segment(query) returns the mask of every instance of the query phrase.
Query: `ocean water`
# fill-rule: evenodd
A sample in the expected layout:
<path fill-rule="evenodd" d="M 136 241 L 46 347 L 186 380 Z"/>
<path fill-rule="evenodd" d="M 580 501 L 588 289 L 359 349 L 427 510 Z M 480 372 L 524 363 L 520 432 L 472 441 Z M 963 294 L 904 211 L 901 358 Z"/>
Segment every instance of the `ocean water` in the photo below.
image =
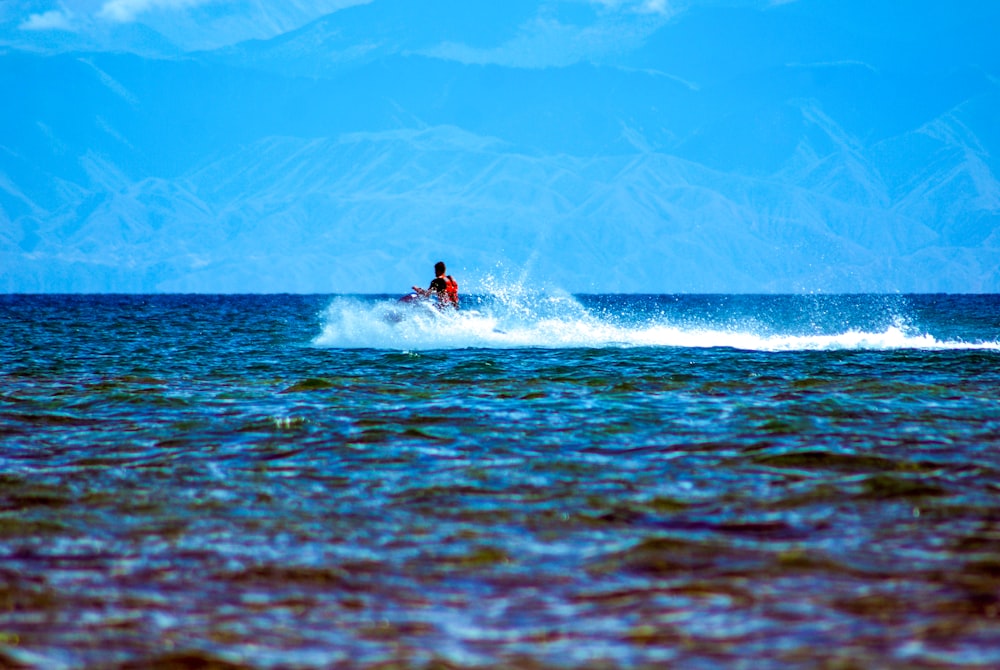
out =
<path fill-rule="evenodd" d="M 508 288 L 466 298 L 457 315 L 398 305 L 391 296 L 0 296 L 0 666 L 36 668 L 199 668 L 983 668 L 1000 666 L 1000 296 L 536 296 Z"/>

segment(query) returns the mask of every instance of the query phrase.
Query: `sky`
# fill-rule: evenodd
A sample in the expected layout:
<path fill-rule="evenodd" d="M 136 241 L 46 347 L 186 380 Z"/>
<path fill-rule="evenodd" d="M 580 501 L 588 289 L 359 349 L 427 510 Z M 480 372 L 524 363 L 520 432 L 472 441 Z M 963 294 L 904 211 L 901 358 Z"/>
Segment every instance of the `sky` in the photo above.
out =
<path fill-rule="evenodd" d="M 64 0 L 59 2 L 10 2 L 1 16 L 21 34 L 17 43 L 31 45 L 31 33 L 36 33 L 38 39 L 44 39 L 44 33 L 55 32 L 78 36 L 82 42 L 96 45 L 101 49 L 137 49 L 133 42 L 116 40 L 116 31 L 128 26 L 142 26 L 160 32 L 182 51 L 217 48 L 249 39 L 268 39 L 299 27 L 310 20 L 345 7 L 362 3 L 355 0 L 330 0 L 275 2 L 251 0 Z"/>
<path fill-rule="evenodd" d="M 742 6 L 764 8 L 794 0 L 532 0 L 514 0 L 504 3 L 473 2 L 413 3 L 431 9 L 422 15 L 426 21 L 436 21 L 443 13 L 468 15 L 467 33 L 433 48 L 436 55 L 477 63 L 488 62 L 532 67 L 561 66 L 633 48 L 666 21 L 693 6 Z M 31 33 L 64 32 L 100 40 L 104 49 L 134 48 L 114 41 L 107 32 L 125 25 L 141 25 L 163 33 L 184 51 L 218 48 L 250 39 L 268 39 L 297 28 L 317 18 L 354 5 L 368 4 L 373 0 L 289 0 L 281 2 L 270 0 L 63 0 L 56 2 L 42 0 L 8 1 L 0 16 L 8 26 L 16 25 L 20 44 L 31 44 Z M 516 29 L 504 39 L 483 43 L 497 14 L 501 25 L 513 21 Z"/>
<path fill-rule="evenodd" d="M 446 252 L 468 276 L 486 277 L 500 264 L 534 272 L 540 280 L 570 291 L 675 292 L 1000 291 L 1000 188 L 997 178 L 1000 133 L 993 119 L 1000 88 L 999 3 L 989 1 L 785 0 L 510 0 L 505 3 L 391 0 L 8 0 L 0 4 L 0 82 L 24 102 L 0 111 L 0 289 L 11 291 L 265 291 L 329 292 L 363 272 L 372 291 L 392 291 Z"/>

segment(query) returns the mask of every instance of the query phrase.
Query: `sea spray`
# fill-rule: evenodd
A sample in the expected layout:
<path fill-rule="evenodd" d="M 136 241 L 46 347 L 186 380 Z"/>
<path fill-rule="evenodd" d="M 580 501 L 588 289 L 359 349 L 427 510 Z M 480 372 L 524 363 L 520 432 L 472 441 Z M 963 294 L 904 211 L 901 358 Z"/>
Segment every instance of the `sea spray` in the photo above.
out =
<path fill-rule="evenodd" d="M 905 299 L 890 296 L 573 296 L 563 292 L 530 291 L 521 283 L 505 283 L 492 280 L 480 284 L 490 292 L 464 296 L 461 311 L 437 310 L 429 302 L 410 306 L 388 297 L 333 297 L 322 316 L 322 328 L 312 343 L 318 347 L 411 350 L 470 348 L 593 348 L 626 347 L 729 348 L 752 351 L 885 350 L 902 349 L 998 349 L 997 337 L 975 340 L 940 337 L 921 327 Z"/>

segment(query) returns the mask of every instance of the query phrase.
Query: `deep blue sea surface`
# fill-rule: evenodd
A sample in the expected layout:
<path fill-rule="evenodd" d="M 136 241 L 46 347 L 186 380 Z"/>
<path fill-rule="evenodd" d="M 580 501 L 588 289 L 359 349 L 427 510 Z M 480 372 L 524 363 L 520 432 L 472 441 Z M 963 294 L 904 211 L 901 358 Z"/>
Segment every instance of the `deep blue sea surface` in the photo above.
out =
<path fill-rule="evenodd" d="M 0 296 L 0 667 L 50 668 L 944 668 L 1000 667 L 1000 296 L 535 296 L 500 290 L 466 299 L 459 314 L 398 305 L 390 296 Z"/>

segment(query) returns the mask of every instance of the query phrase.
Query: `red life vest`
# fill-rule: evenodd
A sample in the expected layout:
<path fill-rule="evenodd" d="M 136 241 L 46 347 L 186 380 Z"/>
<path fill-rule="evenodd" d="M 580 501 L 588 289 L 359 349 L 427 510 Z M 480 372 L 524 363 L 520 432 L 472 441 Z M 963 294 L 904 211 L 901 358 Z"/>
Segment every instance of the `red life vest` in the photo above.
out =
<path fill-rule="evenodd" d="M 449 275 L 445 277 L 446 285 L 446 293 L 445 293 L 447 304 L 456 308 L 459 306 L 458 291 L 458 283 Z"/>

